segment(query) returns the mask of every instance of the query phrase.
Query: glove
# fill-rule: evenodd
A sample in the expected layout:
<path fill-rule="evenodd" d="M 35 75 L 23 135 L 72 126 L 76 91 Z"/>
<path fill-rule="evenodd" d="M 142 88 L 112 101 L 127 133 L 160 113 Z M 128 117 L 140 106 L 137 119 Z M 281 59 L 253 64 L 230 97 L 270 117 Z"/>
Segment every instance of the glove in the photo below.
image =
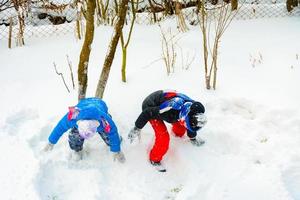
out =
<path fill-rule="evenodd" d="M 48 142 L 44 148 L 43 149 L 44 152 L 48 152 L 52 150 L 54 146 L 54 144 L 53 144 L 49 142 Z"/>
<path fill-rule="evenodd" d="M 141 138 L 141 129 L 140 129 L 136 127 L 135 127 L 131 129 L 128 135 L 128 138 L 130 141 L 131 144 L 137 136 L 140 142 Z"/>
<path fill-rule="evenodd" d="M 191 138 L 190 141 L 192 144 L 193 145 L 198 147 L 204 144 L 205 142 L 205 141 L 199 138 L 198 139 L 196 138 Z"/>
<path fill-rule="evenodd" d="M 120 163 L 124 163 L 126 160 L 126 159 L 123 152 L 122 151 L 114 153 L 113 157 L 114 161 L 118 160 Z"/>

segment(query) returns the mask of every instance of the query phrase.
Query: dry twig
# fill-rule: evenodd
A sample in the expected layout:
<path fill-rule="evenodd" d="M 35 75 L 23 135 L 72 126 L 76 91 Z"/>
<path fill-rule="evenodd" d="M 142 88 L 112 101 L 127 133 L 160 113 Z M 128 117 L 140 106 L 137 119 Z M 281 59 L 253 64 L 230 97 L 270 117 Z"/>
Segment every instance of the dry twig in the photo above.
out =
<path fill-rule="evenodd" d="M 53 62 L 53 63 L 55 70 L 56 74 L 60 76 L 61 76 L 61 77 L 66 88 L 69 93 L 70 93 L 70 91 L 67 85 L 66 84 L 63 74 L 57 71 L 57 68 L 55 62 Z"/>
<path fill-rule="evenodd" d="M 66 55 L 68 63 L 69 69 L 70 69 L 72 84 L 74 90 L 75 88 L 74 75 L 73 76 L 72 64 L 68 56 L 69 55 Z"/>

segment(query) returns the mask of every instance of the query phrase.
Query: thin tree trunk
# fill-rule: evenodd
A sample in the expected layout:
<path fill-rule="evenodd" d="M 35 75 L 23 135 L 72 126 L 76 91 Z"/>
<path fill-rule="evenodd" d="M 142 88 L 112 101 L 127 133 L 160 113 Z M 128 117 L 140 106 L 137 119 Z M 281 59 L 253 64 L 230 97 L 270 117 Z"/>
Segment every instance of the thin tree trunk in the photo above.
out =
<path fill-rule="evenodd" d="M 203 38 L 203 55 L 204 61 L 205 75 L 205 79 L 206 89 L 208 89 L 209 90 L 211 88 L 210 83 L 210 76 L 208 70 L 208 40 L 207 36 L 208 32 L 207 27 L 207 20 L 206 13 L 204 5 L 204 0 L 201 0 L 198 5 L 199 10 L 200 8 L 200 13 L 201 17 L 200 24 L 201 29 Z"/>
<path fill-rule="evenodd" d="M 79 83 L 78 92 L 78 99 L 85 98 L 87 86 L 88 78 L 87 73 L 88 75 L 88 68 L 89 58 L 91 50 L 91 46 L 93 41 L 94 35 L 94 19 L 95 9 L 96 5 L 95 0 L 89 0 L 87 1 L 86 22 L 86 30 L 85 37 L 80 56 L 80 58 L 78 66 L 78 85 Z"/>
<path fill-rule="evenodd" d="M 231 8 L 232 12 L 233 10 L 237 10 L 238 6 L 238 0 L 231 0 Z"/>
<path fill-rule="evenodd" d="M 153 5 L 151 1 L 152 0 L 148 0 L 151 10 L 153 14 L 153 19 L 155 24 L 157 21 L 155 10 Z"/>
<path fill-rule="evenodd" d="M 13 23 L 12 25 L 13 21 L 11 16 L 10 19 L 9 24 L 10 22 L 9 27 L 9 34 L 8 43 L 8 47 L 11 48 L 12 47 L 11 42 L 12 44 L 12 29 Z"/>
<path fill-rule="evenodd" d="M 175 13 L 177 16 L 179 30 L 182 30 L 180 31 L 185 32 L 189 30 L 187 24 L 186 24 L 184 16 L 181 9 L 182 9 L 181 5 L 182 4 L 177 1 L 179 0 L 176 0 L 175 5 Z"/>
<path fill-rule="evenodd" d="M 129 0 L 122 0 L 119 6 L 121 6 L 119 8 L 118 19 L 115 26 L 113 36 L 110 43 L 103 66 L 103 67 L 97 87 L 95 96 L 101 98 L 103 97 L 104 91 L 108 80 L 111 67 L 114 57 L 116 49 L 124 24 Z"/>
<path fill-rule="evenodd" d="M 121 77 L 123 82 L 126 82 L 126 70 L 127 54 L 127 46 L 125 45 L 123 33 L 122 31 L 120 37 L 122 52 L 122 56 L 121 71 Z"/>
<path fill-rule="evenodd" d="M 28 13 L 27 1 L 23 0 L 11 0 L 12 3 L 17 13 L 19 27 L 17 39 L 17 45 L 19 45 L 21 46 L 25 44 L 24 39 L 25 22 L 25 18 L 27 11 Z"/>
<path fill-rule="evenodd" d="M 77 13 L 76 26 L 77 36 L 80 41 L 81 39 L 81 26 L 80 28 L 81 22 L 80 24 L 81 19 L 81 15 L 80 11 L 78 12 Z"/>
<path fill-rule="evenodd" d="M 131 2 L 132 15 L 133 15 L 131 22 L 129 31 L 126 43 L 125 44 L 123 31 L 121 31 L 120 39 L 121 43 L 122 51 L 122 62 L 121 71 L 122 81 L 125 82 L 126 82 L 126 72 L 127 54 L 127 48 L 130 42 L 131 37 L 136 17 L 136 11 L 138 7 L 139 3 L 139 0 L 137 0 L 136 4 L 137 4 L 135 8 L 134 3 L 135 2 Z"/>
<path fill-rule="evenodd" d="M 210 89 L 210 76 L 208 74 L 208 48 L 207 44 L 208 40 L 207 42 L 206 27 L 205 30 L 203 32 L 203 52 L 205 72 L 206 84 L 206 88 L 209 89 Z"/>
<path fill-rule="evenodd" d="M 18 40 L 18 45 L 22 46 L 25 45 L 24 38 L 25 21 L 25 17 L 22 11 L 20 10 L 18 10 L 18 14 L 19 28 L 18 38 L 17 42 Z M 22 9 L 24 8 L 20 8 L 18 9 Z"/>
<path fill-rule="evenodd" d="M 218 52 L 218 45 L 219 47 L 218 43 L 219 43 L 218 39 L 216 39 L 214 48 L 213 57 L 213 89 L 216 90 L 216 86 L 217 74 L 217 62 L 218 54 L 217 56 Z"/>
<path fill-rule="evenodd" d="M 127 54 L 127 48 L 125 47 L 123 48 L 122 46 L 122 70 L 121 68 L 122 80 L 124 82 L 126 82 L 126 70 Z"/>

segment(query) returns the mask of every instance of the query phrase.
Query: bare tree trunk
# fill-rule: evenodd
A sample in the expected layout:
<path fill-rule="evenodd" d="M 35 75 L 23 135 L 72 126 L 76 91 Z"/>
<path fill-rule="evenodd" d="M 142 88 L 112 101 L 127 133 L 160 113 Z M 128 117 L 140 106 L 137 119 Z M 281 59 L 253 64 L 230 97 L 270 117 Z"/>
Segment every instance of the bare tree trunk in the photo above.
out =
<path fill-rule="evenodd" d="M 217 64 L 219 43 L 222 36 L 237 13 L 239 9 L 236 4 L 236 9 L 234 9 L 224 2 L 218 6 L 216 10 L 210 10 L 205 8 L 205 0 L 201 0 L 199 6 L 202 6 L 198 9 L 200 10 L 199 22 L 202 33 L 203 41 L 203 49 L 205 73 L 205 83 L 207 89 L 211 89 L 211 85 L 216 90 L 217 76 L 217 72 L 218 68 Z M 210 66 L 208 68 L 208 59 L 210 58 L 209 62 Z M 214 35 L 211 34 L 211 31 L 213 31 Z M 232 3 L 235 0 L 231 0 Z M 210 38 L 211 35 L 214 38 Z"/>
<path fill-rule="evenodd" d="M 122 47 L 122 62 L 121 73 L 122 81 L 125 82 L 126 82 L 127 78 L 126 80 L 126 71 L 127 55 L 127 47 Z"/>
<path fill-rule="evenodd" d="M 199 20 L 201 32 L 202 32 L 202 37 L 203 43 L 202 41 L 203 47 L 203 56 L 204 60 L 205 76 L 205 81 L 206 89 L 210 89 L 211 88 L 210 83 L 210 76 L 208 70 L 208 41 L 207 34 L 208 36 L 207 30 L 208 32 L 207 21 L 207 14 L 204 5 L 204 1 L 202 0 L 199 3 L 198 8 L 200 12 L 200 20 Z"/>
<path fill-rule="evenodd" d="M 185 21 L 184 14 L 183 16 L 181 4 L 177 1 L 179 0 L 176 0 L 175 5 L 175 13 L 177 17 L 177 21 L 179 30 L 183 32 L 185 32 L 189 30 L 189 29 Z"/>
<path fill-rule="evenodd" d="M 17 12 L 18 16 L 19 30 L 17 40 L 17 45 L 19 45 L 21 46 L 25 44 L 24 39 L 25 21 L 25 17 L 28 10 L 28 5 L 27 7 L 28 1 L 26 0 L 11 0 L 12 3 L 14 7 Z"/>
<path fill-rule="evenodd" d="M 217 74 L 217 67 L 218 51 L 218 47 L 219 39 L 217 36 L 215 43 L 213 51 L 213 57 L 212 55 L 213 59 L 213 89 L 216 90 L 216 86 Z"/>
<path fill-rule="evenodd" d="M 171 0 L 163 0 L 163 2 L 165 9 L 165 15 L 173 15 L 174 13 L 174 9 L 173 4 Z"/>
<path fill-rule="evenodd" d="M 206 26 L 203 30 L 203 52 L 204 62 L 205 74 L 206 88 L 209 89 L 211 88 L 210 83 L 210 77 L 208 71 L 208 43 L 206 31 L 207 31 L 206 28 L 207 28 Z"/>
<path fill-rule="evenodd" d="M 126 72 L 127 54 L 127 48 L 129 44 L 131 37 L 136 17 L 136 11 L 138 7 L 139 3 L 139 0 L 137 0 L 135 8 L 134 3 L 132 0 L 131 5 L 132 13 L 133 17 L 132 18 L 129 32 L 128 37 L 126 42 L 125 44 L 124 38 L 123 31 L 121 32 L 120 41 L 121 39 L 122 55 L 122 62 L 121 71 L 122 81 L 125 82 L 126 82 Z"/>
<path fill-rule="evenodd" d="M 18 45 L 22 46 L 25 45 L 24 37 L 25 21 L 25 16 L 21 13 L 22 14 L 18 14 L 19 28 L 18 38 L 17 42 L 18 40 Z M 21 10 L 20 12 L 22 12 Z"/>
<path fill-rule="evenodd" d="M 8 46 L 9 48 L 13 47 L 11 46 L 12 38 L 12 29 L 13 23 L 12 25 L 13 21 L 11 16 L 10 18 L 9 25 L 9 35 L 8 42 Z"/>
<path fill-rule="evenodd" d="M 79 40 L 81 40 L 81 11 L 77 11 L 76 27 L 76 33 L 78 34 L 76 34 Z"/>
<path fill-rule="evenodd" d="M 238 0 L 231 0 L 231 8 L 232 12 L 233 10 L 237 10 L 238 6 Z"/>
<path fill-rule="evenodd" d="M 128 7 L 128 4 L 129 0 L 122 0 L 119 6 L 118 19 L 115 26 L 114 31 L 114 33 L 108 49 L 108 54 L 107 52 L 105 60 L 103 66 L 103 67 L 97 87 L 95 96 L 101 98 L 103 97 L 104 92 L 109 75 L 111 67 L 114 57 L 116 49 L 124 24 Z"/>
<path fill-rule="evenodd" d="M 87 1 L 86 20 L 86 28 L 85 37 L 80 56 L 80 58 L 78 66 L 78 85 L 79 83 L 78 90 L 78 99 L 85 98 L 87 86 L 88 78 L 87 73 L 88 75 L 88 68 L 89 58 L 91 50 L 91 46 L 93 41 L 94 35 L 94 17 L 95 9 L 96 5 L 95 0 L 89 0 Z"/>
<path fill-rule="evenodd" d="M 151 10 L 153 14 L 154 23 L 158 22 L 157 21 L 156 15 L 153 4 L 152 4 L 151 0 L 148 0 Z"/>
<path fill-rule="evenodd" d="M 286 7 L 288 12 L 291 12 L 294 8 L 295 7 L 299 6 L 298 5 L 298 0 L 287 0 L 286 3 Z"/>

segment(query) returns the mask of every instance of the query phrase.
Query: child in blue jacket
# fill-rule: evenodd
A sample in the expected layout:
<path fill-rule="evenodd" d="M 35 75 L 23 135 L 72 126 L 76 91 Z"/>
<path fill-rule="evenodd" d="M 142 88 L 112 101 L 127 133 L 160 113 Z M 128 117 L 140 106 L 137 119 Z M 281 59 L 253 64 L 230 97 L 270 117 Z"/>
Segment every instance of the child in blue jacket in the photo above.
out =
<path fill-rule="evenodd" d="M 104 101 L 98 98 L 86 98 L 79 101 L 77 105 L 73 107 L 69 107 L 69 112 L 61 119 L 53 130 L 48 139 L 48 144 L 45 146 L 44 151 L 48 151 L 52 150 L 54 146 L 58 141 L 63 134 L 70 129 L 68 142 L 71 149 L 81 155 L 83 144 L 85 139 L 89 139 L 97 133 L 99 134 L 106 144 L 110 147 L 110 151 L 114 154 L 114 160 L 118 159 L 117 160 L 122 163 L 125 162 L 125 157 L 121 150 L 120 144 L 121 142 L 119 134 L 116 126 L 108 112 L 108 108 Z"/>

